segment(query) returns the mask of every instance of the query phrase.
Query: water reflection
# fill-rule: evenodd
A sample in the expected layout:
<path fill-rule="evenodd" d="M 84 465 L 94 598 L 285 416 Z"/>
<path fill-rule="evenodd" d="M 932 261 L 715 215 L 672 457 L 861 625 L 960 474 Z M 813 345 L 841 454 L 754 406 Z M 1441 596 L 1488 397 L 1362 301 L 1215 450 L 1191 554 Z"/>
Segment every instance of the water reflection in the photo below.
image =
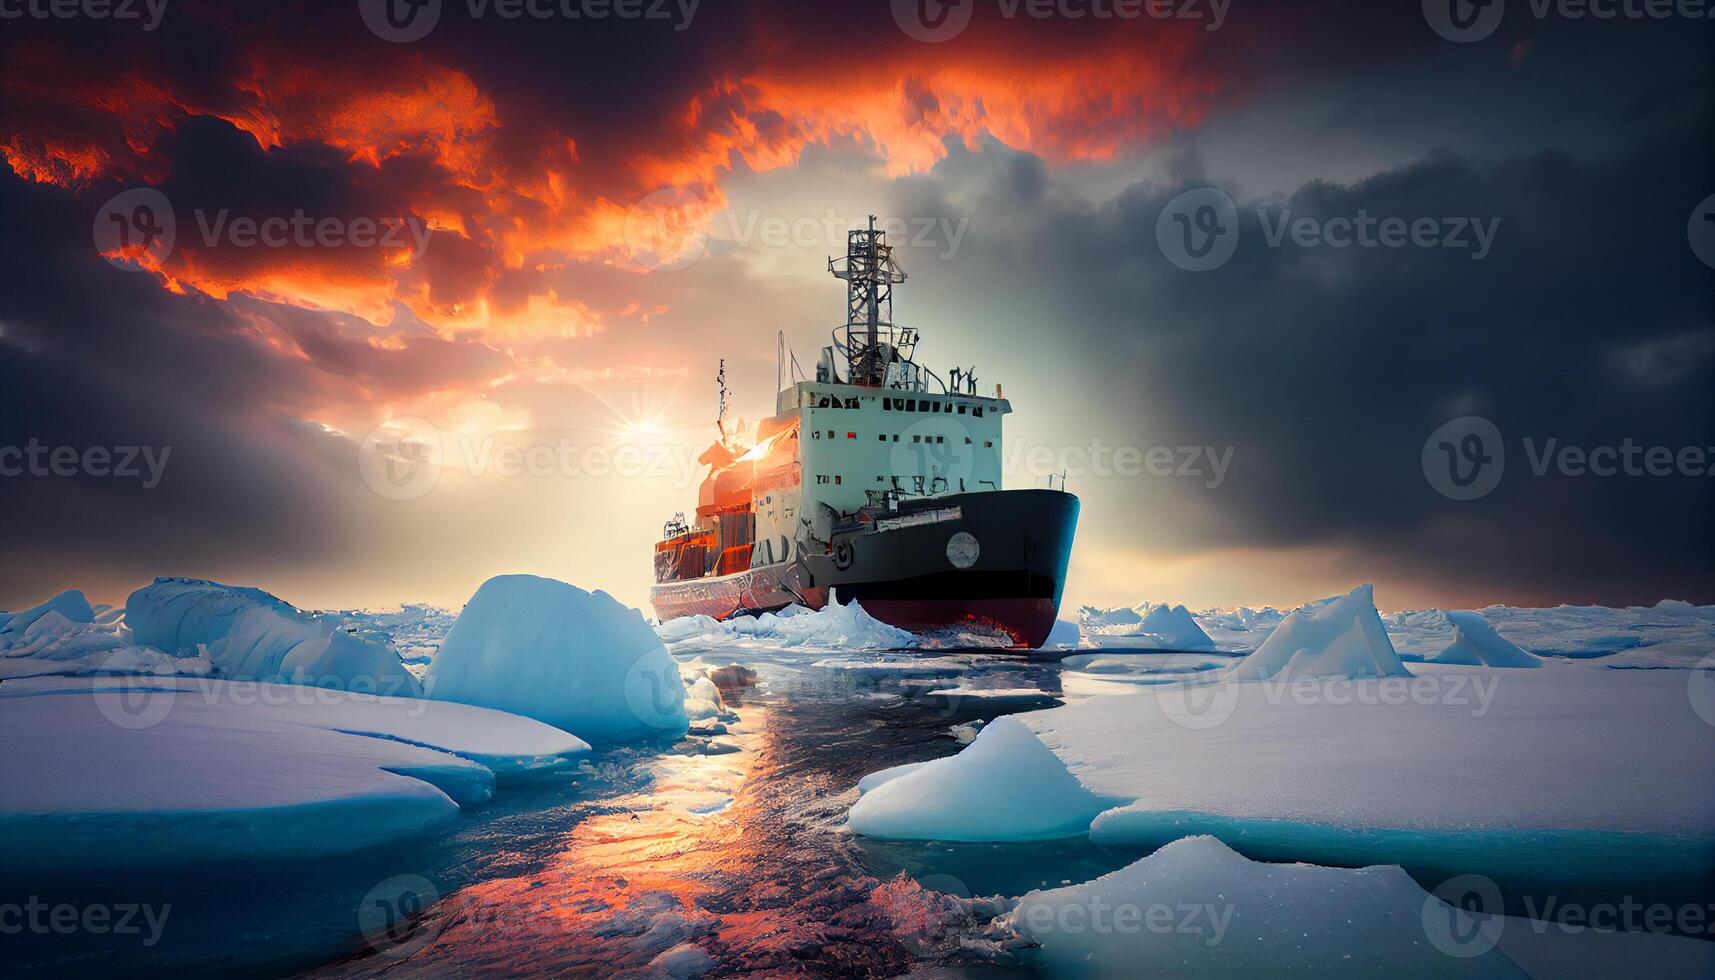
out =
<path fill-rule="evenodd" d="M 1017 966 L 963 946 L 996 911 L 983 903 L 960 901 L 969 891 L 953 877 L 940 883 L 896 851 L 876 857 L 840 828 L 860 776 L 883 766 L 949 755 L 960 746 L 948 733 L 954 724 L 1052 703 L 1051 695 L 1026 696 L 1028 665 L 1002 665 L 1007 691 L 999 698 L 944 692 L 956 665 L 941 675 L 899 677 L 899 672 L 792 664 L 764 666 L 757 688 L 729 687 L 728 700 L 742 705 L 717 738 L 739 751 L 706 755 L 711 739 L 689 738 L 664 755 L 596 759 L 587 777 L 613 781 L 611 793 L 559 833 L 519 840 L 491 839 L 490 867 L 517 866 L 519 873 L 480 876 L 438 898 L 425 915 L 376 940 L 359 955 L 319 971 L 317 976 L 369 976 L 398 971 L 444 975 L 547 973 L 579 975 L 658 974 L 670 961 L 706 965 L 714 975 L 764 971 L 888 977 L 924 967 L 1009 973 Z"/>

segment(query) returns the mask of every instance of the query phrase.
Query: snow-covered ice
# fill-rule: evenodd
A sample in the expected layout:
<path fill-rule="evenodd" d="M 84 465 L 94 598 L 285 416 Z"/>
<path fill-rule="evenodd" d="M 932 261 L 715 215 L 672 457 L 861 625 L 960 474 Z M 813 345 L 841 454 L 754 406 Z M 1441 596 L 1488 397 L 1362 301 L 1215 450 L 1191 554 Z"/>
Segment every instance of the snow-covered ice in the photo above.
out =
<path fill-rule="evenodd" d="M 1215 643 L 1201 627 L 1185 606 L 1145 602 L 1130 608 L 1122 607 L 1104 610 L 1086 606 L 1079 609 L 1079 625 L 1085 641 L 1093 645 L 1122 645 L 1131 649 L 1181 651 L 1208 651 L 1216 649 Z"/>
<path fill-rule="evenodd" d="M 872 783 L 849 812 L 849 827 L 858 834 L 885 839 L 928 839 L 978 841 L 1028 841 L 1084 834 L 1091 819 L 1110 804 L 1083 787 L 1029 729 L 1009 715 L 992 721 L 958 756 L 937 760 Z"/>
<path fill-rule="evenodd" d="M 126 604 L 125 622 L 135 643 L 171 654 L 193 656 L 203 651 L 221 677 L 237 680 L 278 681 L 413 697 L 422 693 L 417 678 L 405 668 L 396 651 L 383 638 L 356 634 L 343 629 L 338 617 L 305 613 L 265 591 L 191 579 L 161 578 L 131 594 Z"/>
<path fill-rule="evenodd" d="M 0 798 L 0 865 L 12 870 L 67 872 L 337 856 L 442 826 L 463 807 L 488 802 L 499 779 L 531 777 L 565 768 L 589 749 L 584 741 L 540 723 L 482 708 L 293 686 L 197 677 L 40 677 L 0 685 L 0 770 L 7 774 L 7 790 Z"/>
<path fill-rule="evenodd" d="M 1260 647 L 1231 669 L 1228 676 L 1235 680 L 1260 680 L 1278 677 L 1345 677 L 1349 678 L 1409 676 L 1393 648 L 1374 605 L 1372 586 L 1362 585 L 1349 594 L 1319 605 L 1308 606 L 1288 616 Z"/>
<path fill-rule="evenodd" d="M 614 742 L 645 738 L 675 738 L 687 731 L 686 692 L 678 665 L 640 613 L 600 591 L 591 593 L 563 582 L 529 575 L 504 575 L 487 580 L 465 606 L 429 667 L 424 684 L 432 698 L 495 708 L 535 718 L 597 742 Z"/>
<path fill-rule="evenodd" d="M 1485 923 L 1445 904 L 1426 914 L 1425 902 L 1436 902 L 1399 867 L 1333 868 L 1249 861 L 1212 837 L 1200 836 L 1177 840 L 1133 864 L 1087 883 L 1028 893 L 998 924 L 1039 945 L 1041 959 L 1054 975 L 1133 977 L 1370 976 L 1521 977 L 1525 975 L 1500 951 L 1462 959 L 1451 957 L 1426 940 L 1425 917 L 1436 912 L 1454 918 L 1458 935 L 1475 934 Z"/>

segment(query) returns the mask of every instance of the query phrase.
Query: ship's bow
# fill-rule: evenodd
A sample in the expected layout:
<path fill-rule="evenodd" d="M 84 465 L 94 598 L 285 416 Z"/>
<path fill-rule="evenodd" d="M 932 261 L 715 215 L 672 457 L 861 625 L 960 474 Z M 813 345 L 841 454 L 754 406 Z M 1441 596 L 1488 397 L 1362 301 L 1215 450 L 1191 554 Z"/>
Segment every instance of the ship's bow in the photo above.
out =
<path fill-rule="evenodd" d="M 902 502 L 898 511 L 881 516 L 861 532 L 836 537 L 830 554 L 809 565 L 818 592 L 832 585 L 843 600 L 856 599 L 868 613 L 883 621 L 918 633 L 953 627 L 976 627 L 1005 632 L 1021 647 L 1038 648 L 1048 638 L 1057 617 L 1079 511 L 1078 497 L 1056 490 L 1008 490 L 919 498 Z"/>

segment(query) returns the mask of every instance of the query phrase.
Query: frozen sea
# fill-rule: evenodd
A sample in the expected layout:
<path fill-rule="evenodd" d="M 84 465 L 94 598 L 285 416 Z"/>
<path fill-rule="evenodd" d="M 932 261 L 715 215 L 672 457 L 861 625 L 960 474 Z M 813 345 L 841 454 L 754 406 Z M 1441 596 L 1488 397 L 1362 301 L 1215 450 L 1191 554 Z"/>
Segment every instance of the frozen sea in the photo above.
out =
<path fill-rule="evenodd" d="M 738 663 L 755 678 L 723 677 L 724 713 L 693 720 L 690 734 L 667 745 L 595 748 L 576 765 L 512 787 L 442 829 L 335 860 L 235 860 L 168 871 L 0 875 L 0 895 L 44 905 L 170 908 L 158 937 L 47 931 L 0 934 L 0 959 L 8 976 L 517 976 L 847 975 L 856 976 L 1037 976 L 1069 973 L 1049 952 L 993 925 L 1023 896 L 1078 886 L 1132 865 L 1158 845 L 1102 843 L 1085 836 L 1002 844 L 856 837 L 845 825 L 862 777 L 884 769 L 956 756 L 995 718 L 1116 696 L 1233 665 L 1243 635 L 1266 637 L 1269 617 L 1248 610 L 1203 620 L 1218 648 L 1183 654 L 1127 647 L 1123 628 L 1048 660 L 981 646 L 981 637 L 945 636 L 916 649 L 888 649 L 889 633 L 852 629 L 835 637 L 803 627 L 668 628 L 669 650 L 688 676 Z M 1571 649 L 1554 669 L 1604 672 L 1594 661 L 1683 673 L 1714 647 L 1707 623 L 1672 608 L 1633 615 L 1557 613 L 1561 626 L 1512 611 L 1491 617 L 1522 644 Z M 1532 879 L 1528 866 L 1503 884 L 1510 916 L 1527 914 L 1546 900 L 1588 906 L 1627 901 L 1680 908 L 1715 902 L 1711 868 L 1616 870 L 1603 880 Z M 344 613 L 355 624 L 388 633 L 417 671 L 432 660 L 453 617 L 423 606 L 386 613 Z M 1601 975 L 1638 954 L 1524 950 L 1531 931 L 1515 927 L 1509 954 L 1542 975 Z M 1387 620 L 1402 654 L 1438 649 L 1445 619 Z M 1463 870 L 1430 847 L 1404 869 L 1426 891 Z M 1706 943 L 1675 947 L 1668 975 L 1713 964 Z M 1241 827 L 1222 837 L 1241 854 L 1278 862 L 1277 841 L 1251 852 Z M 1135 745 L 1127 753 L 1147 759 L 1151 745 Z"/>

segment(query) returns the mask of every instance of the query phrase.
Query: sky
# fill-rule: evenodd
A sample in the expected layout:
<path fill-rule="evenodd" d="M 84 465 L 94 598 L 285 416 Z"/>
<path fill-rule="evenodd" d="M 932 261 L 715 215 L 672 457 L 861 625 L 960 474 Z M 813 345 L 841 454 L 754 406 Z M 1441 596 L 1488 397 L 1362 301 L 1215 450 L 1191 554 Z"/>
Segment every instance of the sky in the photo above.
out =
<path fill-rule="evenodd" d="M 910 278 L 896 292 L 895 319 L 923 331 L 919 357 L 942 374 L 956 363 L 1005 388 L 1008 487 L 1060 478 L 1084 500 L 1065 604 L 1295 605 L 1370 581 L 1383 609 L 1715 600 L 1715 22 L 1603 3 L 1608 19 L 1562 4 L 1251 2 L 640 0 L 338 0 L 266 3 L 0 0 L 0 605 L 18 609 L 70 587 L 112 603 L 161 574 L 263 587 L 307 609 L 462 603 L 489 575 L 546 574 L 644 606 L 661 524 L 695 505 L 699 454 L 715 435 L 716 370 L 724 358 L 735 423 L 772 413 L 780 341 L 807 367 L 843 316 L 843 286 L 826 272 L 848 229 L 879 215 Z"/>

